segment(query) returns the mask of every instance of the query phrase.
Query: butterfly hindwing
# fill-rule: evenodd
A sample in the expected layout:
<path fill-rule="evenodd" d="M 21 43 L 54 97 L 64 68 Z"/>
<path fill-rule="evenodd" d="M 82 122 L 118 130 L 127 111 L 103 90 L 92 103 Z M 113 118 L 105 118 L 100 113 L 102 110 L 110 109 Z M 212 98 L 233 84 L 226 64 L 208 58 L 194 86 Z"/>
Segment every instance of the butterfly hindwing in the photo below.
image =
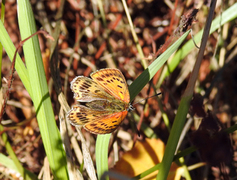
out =
<path fill-rule="evenodd" d="M 113 132 L 121 123 L 126 116 L 127 115 L 127 111 L 115 112 L 111 113 L 110 111 L 94 109 L 92 109 L 82 105 L 74 105 L 72 109 L 68 112 L 67 116 L 70 121 L 73 125 L 83 125 L 85 129 L 86 129 L 90 132 L 96 134 L 104 134 Z"/>
<path fill-rule="evenodd" d="M 70 111 L 68 112 L 67 116 L 69 120 L 70 120 L 72 124 L 77 125 L 86 125 L 84 124 L 88 123 L 92 121 L 95 121 L 99 119 L 103 118 L 111 114 L 109 111 L 104 110 L 92 109 L 87 107 L 83 105 L 74 105 Z"/>
<path fill-rule="evenodd" d="M 86 129 L 90 132 L 96 134 L 107 134 L 112 132 L 117 129 L 126 116 L 127 115 L 127 111 L 120 111 L 122 112 L 117 112 L 107 116 L 103 118 L 97 119 L 96 121 L 92 121 L 88 123 L 85 124 L 84 127 Z"/>

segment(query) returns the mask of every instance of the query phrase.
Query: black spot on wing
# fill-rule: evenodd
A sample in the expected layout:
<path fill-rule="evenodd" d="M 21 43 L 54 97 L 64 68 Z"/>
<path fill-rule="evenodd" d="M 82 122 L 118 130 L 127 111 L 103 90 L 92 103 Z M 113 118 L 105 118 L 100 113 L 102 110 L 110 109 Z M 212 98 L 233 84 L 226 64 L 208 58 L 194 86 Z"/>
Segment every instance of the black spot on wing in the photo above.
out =
<path fill-rule="evenodd" d="M 117 87 L 122 89 L 122 86 L 118 85 L 117 86 Z"/>
<path fill-rule="evenodd" d="M 95 123 L 91 123 L 90 126 L 95 127 L 98 125 Z"/>
<path fill-rule="evenodd" d="M 96 90 L 93 92 L 97 93 L 101 91 L 100 90 Z"/>
<path fill-rule="evenodd" d="M 103 78 L 97 77 L 96 79 L 99 81 L 104 81 Z"/>

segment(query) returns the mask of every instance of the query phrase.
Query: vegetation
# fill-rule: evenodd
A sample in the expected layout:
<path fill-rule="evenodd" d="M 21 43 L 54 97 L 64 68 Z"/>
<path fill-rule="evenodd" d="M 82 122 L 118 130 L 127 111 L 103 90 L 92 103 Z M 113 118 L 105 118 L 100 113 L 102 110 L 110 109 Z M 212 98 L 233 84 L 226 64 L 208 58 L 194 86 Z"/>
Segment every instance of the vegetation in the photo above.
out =
<path fill-rule="evenodd" d="M 0 165 L 1 179 L 92 179 L 127 178 L 140 179 L 144 177 L 151 179 L 212 179 L 236 177 L 236 168 L 234 155 L 236 135 L 236 81 L 236 14 L 237 3 L 226 2 L 217 5 L 215 0 L 208 4 L 189 4 L 185 2 L 149 1 L 114 1 L 32 1 L 22 0 L 17 3 L 10 1 L 2 1 L 0 26 L 1 88 L 0 95 L 3 103 L 0 130 Z M 135 109 L 129 113 L 119 128 L 111 134 L 101 135 L 94 135 L 79 127 L 72 126 L 66 118 L 67 113 L 76 102 L 69 86 L 74 77 L 80 75 L 89 77 L 91 72 L 107 67 L 120 69 L 128 82 L 131 101 Z M 161 96 L 139 101 L 160 92 Z M 140 135 L 139 137 L 131 121 L 136 122 Z M 42 28 L 49 33 L 45 36 L 44 31 L 38 31 Z M 29 37 L 36 32 L 40 34 Z M 30 38 L 23 43 L 25 38 Z"/>

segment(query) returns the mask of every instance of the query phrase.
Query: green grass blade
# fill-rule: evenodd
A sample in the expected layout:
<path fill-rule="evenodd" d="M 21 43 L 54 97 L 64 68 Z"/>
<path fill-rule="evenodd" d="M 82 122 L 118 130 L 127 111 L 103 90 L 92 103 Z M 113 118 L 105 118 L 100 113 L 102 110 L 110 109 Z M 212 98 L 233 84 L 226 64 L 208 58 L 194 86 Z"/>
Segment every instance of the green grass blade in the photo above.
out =
<path fill-rule="evenodd" d="M 11 61 L 13 60 L 13 57 L 16 49 L 11 40 L 1 20 L 0 23 L 0 41 L 6 51 L 7 54 Z M 17 54 L 16 58 L 15 69 L 17 70 L 18 74 L 22 81 L 26 89 L 31 96 L 31 90 L 28 75 L 27 71 L 24 64 L 21 59 L 19 55 Z"/>
<path fill-rule="evenodd" d="M 32 89 L 32 95 L 31 97 L 35 106 L 37 119 L 39 126 L 44 146 L 49 162 L 52 171 L 55 179 L 68 179 L 65 153 L 62 145 L 62 141 L 56 124 L 47 85 L 44 69 L 42 61 L 41 53 L 37 36 L 35 36 L 24 43 L 23 47 L 25 58 L 26 65 L 28 72 L 30 85 Z M 36 32 L 34 17 L 29 1 L 25 0 L 20 0 L 22 1 L 18 1 L 18 18 L 21 36 L 23 40 Z"/>
<path fill-rule="evenodd" d="M 5 0 L 3 0 L 1 3 L 1 20 L 3 23 L 4 25 L 5 13 Z M 1 43 L 0 44 L 0 67 L 2 70 L 2 61 L 3 47 Z M 2 82 L 0 82 L 0 89 L 2 86 Z M 2 79 L 2 74 L 0 74 L 0 79 Z M 2 92 L 2 89 L 1 90 Z"/>
<path fill-rule="evenodd" d="M 190 96 L 188 97 L 183 97 L 180 102 L 176 117 L 172 126 L 176 128 L 172 128 L 169 137 L 169 141 L 171 141 L 167 143 L 165 155 L 164 156 L 161 165 L 160 164 L 161 171 L 165 169 L 166 173 L 162 173 L 164 174 L 168 174 L 169 170 L 169 163 L 173 161 L 173 152 L 175 152 L 176 148 L 175 144 L 176 145 L 180 137 L 179 134 L 181 133 L 183 126 L 184 128 L 185 121 L 189 108 L 190 107 L 186 105 L 190 102 L 191 97 Z M 160 178 L 163 179 L 167 179 L 165 178 Z M 166 161 L 163 160 L 165 159 Z M 158 174 L 159 176 L 159 173 Z"/>
<path fill-rule="evenodd" d="M 196 61 L 191 74 L 186 88 L 179 105 L 177 113 L 175 117 L 174 121 L 168 140 L 162 161 L 160 170 L 156 178 L 158 180 L 167 179 L 167 178 L 175 152 L 177 148 L 178 142 L 180 138 L 181 133 L 182 133 L 190 105 L 190 102 L 192 98 L 195 86 L 198 76 L 201 64 L 206 46 L 208 38 L 210 33 L 210 29 L 212 24 L 212 20 L 214 16 L 216 1 L 213 1 L 213 2 L 210 7 L 205 26 L 204 28 L 205 32 L 203 33 L 202 40 Z M 185 179 L 190 179 L 190 177 L 189 177 Z M 188 171 L 185 172 L 188 173 Z"/>
<path fill-rule="evenodd" d="M 96 165 L 98 177 L 100 179 L 104 172 L 108 171 L 108 149 L 109 141 L 111 134 L 107 134 L 103 135 L 99 135 L 97 136 L 96 145 Z M 107 176 L 106 180 L 109 179 Z"/>
<path fill-rule="evenodd" d="M 133 100 L 137 95 L 143 88 L 153 77 L 156 73 L 163 65 L 173 53 L 177 50 L 180 45 L 185 39 L 189 33 L 190 31 L 190 30 L 185 33 L 171 46 L 154 61 L 139 77 L 129 86 L 129 88 L 131 100 Z"/>
<path fill-rule="evenodd" d="M 122 1 L 124 8 L 127 18 L 128 22 L 130 26 L 131 31 L 133 38 L 134 41 L 136 45 L 136 47 L 141 59 L 141 64 L 142 64 L 144 69 L 148 68 L 146 67 L 148 66 L 146 60 L 145 62 L 144 54 L 142 50 L 142 48 L 140 44 L 139 43 L 138 37 L 135 31 L 135 28 L 133 24 L 132 19 L 130 15 L 129 10 L 127 4 L 125 0 L 122 0 Z"/>
<path fill-rule="evenodd" d="M 131 179 L 132 180 L 140 179 L 144 178 L 155 171 L 159 170 L 161 164 L 159 164 L 161 163 L 157 164 L 151 168 L 136 176 Z"/>
<path fill-rule="evenodd" d="M 0 160 L 1 164 L 5 166 L 5 167 L 9 167 L 8 168 L 13 170 L 21 174 L 18 170 L 18 169 L 13 160 L 4 155 L 5 154 L 0 153 Z"/>

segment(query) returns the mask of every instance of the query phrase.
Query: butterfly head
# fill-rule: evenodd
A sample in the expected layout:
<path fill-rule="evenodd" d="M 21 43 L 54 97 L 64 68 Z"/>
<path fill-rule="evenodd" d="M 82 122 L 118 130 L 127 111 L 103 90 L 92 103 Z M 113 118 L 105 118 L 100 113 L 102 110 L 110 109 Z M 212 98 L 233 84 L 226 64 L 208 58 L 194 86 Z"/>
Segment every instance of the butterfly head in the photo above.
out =
<path fill-rule="evenodd" d="M 133 111 L 135 109 L 132 104 L 129 103 L 129 106 L 127 110 L 129 112 Z"/>

